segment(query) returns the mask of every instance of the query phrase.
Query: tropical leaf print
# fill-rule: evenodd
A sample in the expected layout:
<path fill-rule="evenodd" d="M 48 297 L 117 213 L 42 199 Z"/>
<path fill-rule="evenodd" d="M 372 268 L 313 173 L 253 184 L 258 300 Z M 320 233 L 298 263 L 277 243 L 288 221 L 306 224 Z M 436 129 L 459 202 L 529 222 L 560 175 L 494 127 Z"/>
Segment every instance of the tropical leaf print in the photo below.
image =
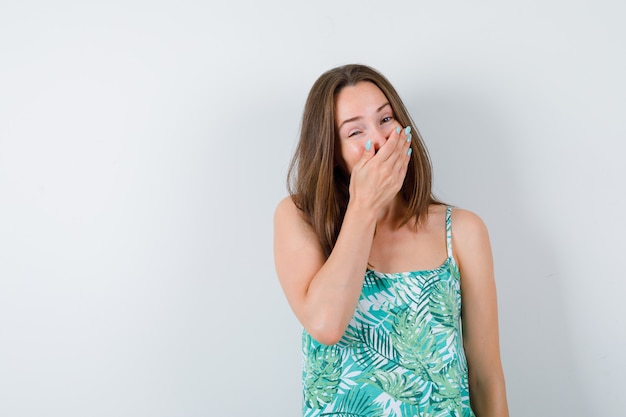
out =
<path fill-rule="evenodd" d="M 388 274 L 367 270 L 363 288 L 354 314 L 343 337 L 336 345 L 326 346 L 316 342 L 304 331 L 303 350 L 305 361 L 303 372 L 303 417 L 335 416 L 335 417 L 474 417 L 469 401 L 467 365 L 462 345 L 460 277 L 456 263 L 452 257 L 449 209 L 446 223 L 449 258 L 440 267 L 430 270 Z"/>
<path fill-rule="evenodd" d="M 309 359 L 306 363 L 304 373 L 305 376 L 303 385 L 304 399 L 308 406 L 317 409 L 332 401 L 338 390 L 342 370 L 341 355 L 339 348 L 335 346 L 329 346 L 313 343 L 309 335 L 305 335 L 309 342 L 305 345 L 307 350 L 305 353 Z"/>
<path fill-rule="evenodd" d="M 373 381 L 370 382 L 376 385 L 393 399 L 401 401 L 404 403 L 415 405 L 419 404 L 419 399 L 423 394 L 415 389 L 415 379 L 409 374 L 398 371 L 389 372 L 380 370 L 374 370 L 372 374 Z"/>
<path fill-rule="evenodd" d="M 374 399 L 367 390 L 355 390 L 344 396 L 337 406 L 336 410 L 329 412 L 325 412 L 319 415 L 321 416 L 352 417 L 383 417 L 384 411 L 379 405 L 375 403 Z"/>
<path fill-rule="evenodd" d="M 337 393 L 342 395 L 357 387 L 360 382 L 359 381 L 362 377 L 363 373 L 361 367 L 357 366 L 355 362 L 349 362 L 345 361 L 342 367 L 342 372 L 340 378 L 340 382 Z"/>
<path fill-rule="evenodd" d="M 368 325 L 361 326 L 361 342 L 354 349 L 354 358 L 357 363 L 364 367 L 371 368 L 383 368 L 392 369 L 398 365 L 398 353 L 393 344 L 388 332 L 380 331 L 378 327 L 371 327 Z"/>
<path fill-rule="evenodd" d="M 384 279 L 384 273 L 382 278 L 374 271 L 368 270 L 364 278 L 364 282 L 362 292 L 363 295 L 368 294 L 379 294 L 388 296 L 393 295 L 394 280 Z"/>
<path fill-rule="evenodd" d="M 429 309 L 434 319 L 442 325 L 452 331 L 458 326 L 460 313 L 458 307 L 458 300 L 454 288 L 449 282 L 439 280 L 433 287 L 430 293 L 429 302 Z"/>
<path fill-rule="evenodd" d="M 391 334 L 391 338 L 399 353 L 402 365 L 428 381 L 432 381 L 431 369 L 436 365 L 436 356 L 434 362 L 431 358 L 437 342 L 436 338 L 430 330 L 430 324 L 418 321 L 417 313 L 412 309 L 408 307 L 405 311 L 398 315 Z"/>

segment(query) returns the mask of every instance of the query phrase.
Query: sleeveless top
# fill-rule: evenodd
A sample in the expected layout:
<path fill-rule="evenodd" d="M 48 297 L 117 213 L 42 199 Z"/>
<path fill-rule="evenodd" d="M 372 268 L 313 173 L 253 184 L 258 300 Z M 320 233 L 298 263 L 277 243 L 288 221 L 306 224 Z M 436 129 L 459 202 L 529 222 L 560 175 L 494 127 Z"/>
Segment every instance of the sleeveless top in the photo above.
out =
<path fill-rule="evenodd" d="M 302 341 L 304 359 L 303 374 L 303 417 L 328 416 L 349 417 L 433 417 L 437 416 L 474 417 L 469 403 L 468 372 L 462 341 L 460 317 L 461 310 L 460 273 L 452 255 L 451 232 L 451 206 L 446 212 L 446 230 L 447 258 L 441 266 L 431 270 L 397 273 L 382 273 L 371 270 L 366 271 L 362 291 L 353 317 L 341 340 L 336 345 L 324 345 L 316 341 L 304 329 Z"/>

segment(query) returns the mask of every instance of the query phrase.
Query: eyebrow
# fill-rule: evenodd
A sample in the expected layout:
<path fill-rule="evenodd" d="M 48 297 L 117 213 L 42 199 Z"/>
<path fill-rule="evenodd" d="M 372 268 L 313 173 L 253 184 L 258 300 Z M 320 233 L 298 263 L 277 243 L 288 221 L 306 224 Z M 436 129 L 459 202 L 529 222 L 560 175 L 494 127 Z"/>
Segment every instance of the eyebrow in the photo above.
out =
<path fill-rule="evenodd" d="M 345 120 L 339 125 L 338 130 L 340 130 L 344 124 L 362 119 L 362 116 L 358 116 L 348 119 Z M 386 102 L 377 109 L 376 112 L 377 113 L 379 112 L 387 106 L 391 106 L 389 102 Z"/>

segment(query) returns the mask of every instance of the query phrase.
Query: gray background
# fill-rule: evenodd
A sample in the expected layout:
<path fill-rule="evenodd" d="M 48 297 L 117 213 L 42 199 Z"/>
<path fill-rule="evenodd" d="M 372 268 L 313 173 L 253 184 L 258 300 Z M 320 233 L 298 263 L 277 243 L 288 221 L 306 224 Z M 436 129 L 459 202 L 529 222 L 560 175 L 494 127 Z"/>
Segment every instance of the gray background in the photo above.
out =
<path fill-rule="evenodd" d="M 272 218 L 275 205 L 285 194 L 285 172 L 296 142 L 303 102 L 314 80 L 325 70 L 344 63 L 362 62 L 380 69 L 397 87 L 425 138 L 434 163 L 436 193 L 446 201 L 476 211 L 489 225 L 495 252 L 503 359 L 512 416 L 621 416 L 626 408 L 624 375 L 626 368 L 624 245 L 624 154 L 626 95 L 626 31 L 623 2 L 546 0 L 502 1 L 175 1 L 0 1 L 0 416 L 297 416 L 300 408 L 300 327 L 288 307 L 275 276 L 272 257 Z"/>

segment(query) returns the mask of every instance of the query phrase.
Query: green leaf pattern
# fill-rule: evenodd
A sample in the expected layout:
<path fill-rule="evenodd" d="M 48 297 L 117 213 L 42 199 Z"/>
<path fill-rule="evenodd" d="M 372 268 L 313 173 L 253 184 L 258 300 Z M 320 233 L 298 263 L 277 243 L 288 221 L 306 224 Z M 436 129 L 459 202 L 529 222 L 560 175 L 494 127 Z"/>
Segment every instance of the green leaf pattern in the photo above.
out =
<path fill-rule="evenodd" d="M 446 225 L 449 256 L 442 266 L 432 270 L 390 274 L 367 270 L 362 292 L 354 315 L 343 337 L 337 344 L 329 346 L 317 342 L 304 330 L 303 335 L 304 366 L 303 371 L 303 417 L 329 416 L 370 417 L 474 417 L 469 402 L 467 367 L 461 336 L 461 319 L 460 274 L 451 253 L 450 207 L 448 209 Z"/>

